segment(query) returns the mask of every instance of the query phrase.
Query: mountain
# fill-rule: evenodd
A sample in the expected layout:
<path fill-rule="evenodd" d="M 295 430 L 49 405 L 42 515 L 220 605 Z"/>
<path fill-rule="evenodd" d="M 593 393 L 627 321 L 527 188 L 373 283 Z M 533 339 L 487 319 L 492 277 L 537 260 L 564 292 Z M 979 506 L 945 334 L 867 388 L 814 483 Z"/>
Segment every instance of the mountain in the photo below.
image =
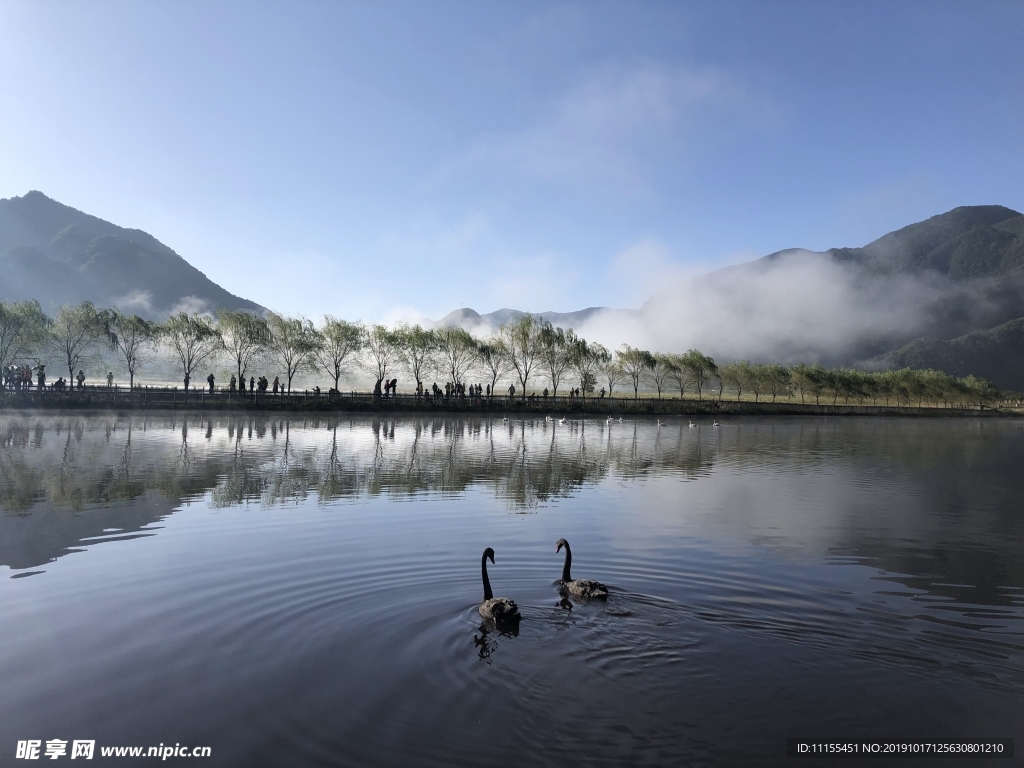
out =
<path fill-rule="evenodd" d="M 922 338 L 869 362 L 870 366 L 883 369 L 908 367 L 941 370 L 955 376 L 975 375 L 992 381 L 999 389 L 1024 390 L 1024 316 L 987 330 L 970 333 L 947 341 Z"/>
<path fill-rule="evenodd" d="M 880 273 L 939 274 L 956 281 L 1005 276 L 1020 271 L 1024 266 L 1024 215 L 1003 206 L 964 206 L 890 233 L 861 248 L 832 249 L 828 253 L 833 259 L 854 263 L 866 269 Z"/>
<path fill-rule="evenodd" d="M 435 327 L 460 327 L 479 333 L 490 333 L 522 312 L 513 309 L 505 308 L 485 314 L 481 314 L 469 308 L 463 308 L 452 312 L 434 323 Z M 556 326 L 566 328 L 578 328 L 594 318 L 599 312 L 620 311 L 628 312 L 630 310 L 611 310 L 601 307 L 591 307 L 586 309 L 573 312 L 563 313 L 550 311 L 535 313 Z"/>
<path fill-rule="evenodd" d="M 637 310 L 590 309 L 575 313 L 544 313 L 546 318 L 614 348 L 624 342 L 654 350 L 678 352 L 695 346 L 722 361 L 745 359 L 758 362 L 820 362 L 828 366 L 924 364 L 959 375 L 971 373 L 995 380 L 1001 386 L 1024 390 L 1024 372 L 1013 362 L 1000 361 L 1000 356 L 1015 354 L 1012 320 L 1024 317 L 1024 215 L 1005 206 L 963 206 L 887 234 L 862 247 L 814 251 L 791 248 L 664 287 Z M 467 309 L 448 315 L 441 324 L 457 323 L 469 327 L 494 327 L 515 313 L 505 309 L 484 316 Z"/>
<path fill-rule="evenodd" d="M 161 319 L 177 309 L 195 310 L 238 309 L 262 312 L 264 307 L 227 292 L 154 237 L 140 230 L 120 227 L 55 201 L 40 192 L 32 191 L 23 196 L 0 200 L 0 300 L 38 299 L 46 311 L 57 305 L 91 300 L 98 306 L 114 306 L 155 319 Z"/>

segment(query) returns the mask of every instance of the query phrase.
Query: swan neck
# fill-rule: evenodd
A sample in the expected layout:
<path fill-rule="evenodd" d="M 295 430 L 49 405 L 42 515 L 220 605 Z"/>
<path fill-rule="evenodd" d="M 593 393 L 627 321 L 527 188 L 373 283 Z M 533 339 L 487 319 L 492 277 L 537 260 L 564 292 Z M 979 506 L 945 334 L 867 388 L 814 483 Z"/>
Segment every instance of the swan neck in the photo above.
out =
<path fill-rule="evenodd" d="M 487 572 L 487 558 L 484 556 L 481 563 L 484 592 L 484 600 L 489 600 L 493 598 L 493 595 Z"/>
<path fill-rule="evenodd" d="M 571 551 L 568 545 L 564 545 L 565 553 L 565 559 L 562 574 L 562 581 L 567 582 L 572 581 L 570 573 L 571 563 Z"/>

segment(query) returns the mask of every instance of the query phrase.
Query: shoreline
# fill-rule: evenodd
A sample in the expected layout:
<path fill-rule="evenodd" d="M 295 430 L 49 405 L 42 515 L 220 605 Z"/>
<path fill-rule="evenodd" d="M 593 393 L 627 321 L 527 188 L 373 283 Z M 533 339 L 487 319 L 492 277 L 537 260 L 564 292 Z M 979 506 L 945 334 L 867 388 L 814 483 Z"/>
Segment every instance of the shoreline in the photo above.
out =
<path fill-rule="evenodd" d="M 985 417 L 1024 418 L 1024 411 L 1008 408 L 968 406 L 960 407 L 850 404 L 826 404 L 674 398 L 595 398 L 579 399 L 557 398 L 511 399 L 506 396 L 471 398 L 420 397 L 402 394 L 388 398 L 376 398 L 369 393 L 314 394 L 310 393 L 238 395 L 226 392 L 191 391 L 187 393 L 173 389 L 111 390 L 96 388 L 64 392 L 0 392 L 0 412 L 37 411 L 125 411 L 148 410 L 246 412 L 349 413 L 466 413 L 498 415 L 602 416 L 635 415 L 660 416 L 715 416 L 719 415 L 814 416 Z"/>

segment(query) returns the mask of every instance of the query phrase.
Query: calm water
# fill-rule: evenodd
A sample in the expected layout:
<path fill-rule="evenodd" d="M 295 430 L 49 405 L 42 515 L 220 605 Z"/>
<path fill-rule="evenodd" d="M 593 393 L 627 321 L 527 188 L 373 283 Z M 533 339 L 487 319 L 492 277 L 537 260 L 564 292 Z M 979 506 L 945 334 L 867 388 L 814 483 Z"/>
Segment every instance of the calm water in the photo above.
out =
<path fill-rule="evenodd" d="M 98 745 L 209 745 L 212 765 L 784 765 L 786 738 L 1014 738 L 1024 750 L 1024 422 L 995 420 L 753 419 L 690 429 L 684 421 L 659 429 L 651 421 L 556 423 L 478 419 L 266 419 L 157 415 L 122 417 L 0 416 L 0 765 L 12 764 L 18 739 L 95 739 Z M 481 627 L 479 561 L 487 545 L 497 552 L 490 574 L 497 595 L 516 599 L 524 617 L 517 635 Z M 562 604 L 553 584 L 563 564 L 554 544 L 562 536 L 573 544 L 573 576 L 600 579 L 612 588 L 607 604 Z"/>

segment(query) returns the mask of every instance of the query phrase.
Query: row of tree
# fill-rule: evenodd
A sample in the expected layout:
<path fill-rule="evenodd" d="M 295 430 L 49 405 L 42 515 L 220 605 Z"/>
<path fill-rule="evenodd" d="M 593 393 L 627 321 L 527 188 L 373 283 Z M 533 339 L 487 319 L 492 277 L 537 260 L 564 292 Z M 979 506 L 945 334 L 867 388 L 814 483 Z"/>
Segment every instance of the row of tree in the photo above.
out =
<path fill-rule="evenodd" d="M 328 316 L 318 326 L 307 319 L 222 310 L 215 316 L 179 313 L 159 324 L 115 309 L 97 309 L 90 303 L 60 307 L 51 319 L 35 301 L 0 303 L 0 367 L 57 356 L 73 379 L 75 370 L 100 346 L 117 353 L 133 387 L 140 368 L 159 354 L 168 355 L 178 363 L 186 388 L 199 369 L 227 358 L 238 379 L 244 379 L 253 367 L 270 363 L 284 374 L 288 392 L 297 374 L 325 374 L 339 390 L 341 379 L 355 367 L 372 375 L 379 384 L 400 371 L 411 376 L 418 387 L 436 374 L 459 386 L 471 375 L 483 377 L 495 393 L 500 382 L 511 380 L 523 397 L 538 380 L 549 384 L 552 396 L 567 385 L 586 397 L 600 388 L 609 395 L 624 381 L 637 396 L 642 385 L 662 396 L 663 392 L 694 393 L 700 400 L 717 383 L 719 399 L 730 389 L 739 400 L 746 394 L 756 400 L 799 395 L 801 402 L 874 402 L 902 404 L 985 402 L 997 396 L 992 384 L 970 376 L 962 380 L 940 372 L 907 369 L 872 373 L 851 369 L 827 369 L 819 365 L 759 365 L 741 361 L 720 366 L 697 349 L 681 354 L 654 353 L 626 345 L 614 352 L 528 313 L 500 326 L 494 335 L 479 339 L 460 327 L 430 329 L 415 325 L 365 325 Z"/>

